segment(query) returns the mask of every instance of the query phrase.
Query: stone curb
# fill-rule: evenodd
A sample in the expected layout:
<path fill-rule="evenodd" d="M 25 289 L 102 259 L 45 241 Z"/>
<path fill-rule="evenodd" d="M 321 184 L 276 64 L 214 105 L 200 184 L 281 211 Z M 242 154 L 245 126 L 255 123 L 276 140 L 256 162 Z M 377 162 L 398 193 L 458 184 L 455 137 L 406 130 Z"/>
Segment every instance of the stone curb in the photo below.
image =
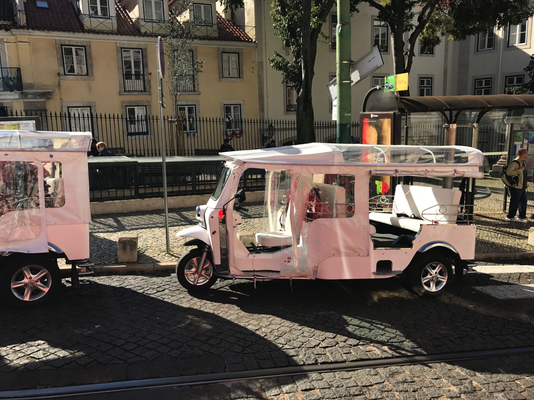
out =
<path fill-rule="evenodd" d="M 530 258 L 534 259 L 534 252 L 530 251 L 521 251 L 523 252 L 507 253 L 509 252 L 493 253 L 480 253 L 475 255 L 475 260 L 477 261 L 500 260 L 498 261 L 507 260 L 530 259 Z"/>
<path fill-rule="evenodd" d="M 176 263 L 158 263 L 140 264 L 130 263 L 132 264 L 109 265 L 101 266 L 97 266 L 91 267 L 95 274 L 100 274 L 104 275 L 111 274 L 124 274 L 144 272 L 147 273 L 152 273 L 164 271 L 174 271 L 176 267 Z"/>
<path fill-rule="evenodd" d="M 167 271 L 174 271 L 176 267 L 176 262 L 172 263 L 158 263 L 136 264 L 138 263 L 122 264 L 102 265 L 94 266 L 92 269 L 96 275 L 102 275 L 140 273 L 151 273 Z M 489 261 L 487 260 L 511 261 L 521 259 L 534 259 L 534 252 L 520 252 L 516 253 L 482 253 L 475 256 L 475 261 Z"/>

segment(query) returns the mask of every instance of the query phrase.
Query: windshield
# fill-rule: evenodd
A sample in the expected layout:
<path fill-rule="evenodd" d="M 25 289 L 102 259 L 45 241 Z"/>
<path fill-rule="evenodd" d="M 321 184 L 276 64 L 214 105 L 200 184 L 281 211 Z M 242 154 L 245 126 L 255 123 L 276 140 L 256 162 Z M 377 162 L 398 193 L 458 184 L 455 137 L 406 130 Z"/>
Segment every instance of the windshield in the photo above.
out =
<path fill-rule="evenodd" d="M 220 196 L 225 185 L 230 175 L 230 169 L 226 167 L 225 166 L 222 170 L 218 180 L 217 185 L 211 197 L 213 200 L 217 200 Z"/>

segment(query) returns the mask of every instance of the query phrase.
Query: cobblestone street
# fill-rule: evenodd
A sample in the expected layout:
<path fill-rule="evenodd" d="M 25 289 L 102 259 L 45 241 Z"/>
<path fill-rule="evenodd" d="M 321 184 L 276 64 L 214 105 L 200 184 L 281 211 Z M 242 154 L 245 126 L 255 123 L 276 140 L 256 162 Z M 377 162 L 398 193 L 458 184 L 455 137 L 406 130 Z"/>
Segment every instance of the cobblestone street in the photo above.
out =
<path fill-rule="evenodd" d="M 529 273 L 508 275 L 469 275 L 464 284 L 455 286 L 451 292 L 437 300 L 420 298 L 405 290 L 396 279 L 381 281 L 295 281 L 291 287 L 287 281 L 258 282 L 256 290 L 252 282 L 219 281 L 208 294 L 193 297 L 180 286 L 173 274 L 154 276 L 107 276 L 84 278 L 80 289 L 74 289 L 69 284 L 53 305 L 24 313 L 3 309 L 3 322 L 0 328 L 0 385 L 3 390 L 28 389 L 29 381 L 33 387 L 75 385 L 90 383 L 278 367 L 335 363 L 389 357 L 529 346 L 534 343 L 532 302 L 528 300 L 499 301 L 474 290 L 472 286 L 532 281 Z M 465 363 L 439 363 L 428 366 L 405 366 L 321 374 L 265 381 L 251 381 L 219 386 L 221 398 L 359 398 L 471 398 L 516 394 L 516 398 L 531 398 L 534 385 L 532 374 L 534 360 L 530 354 L 520 356 Z M 179 388 L 175 391 L 190 390 L 191 398 L 203 398 L 197 388 Z"/>

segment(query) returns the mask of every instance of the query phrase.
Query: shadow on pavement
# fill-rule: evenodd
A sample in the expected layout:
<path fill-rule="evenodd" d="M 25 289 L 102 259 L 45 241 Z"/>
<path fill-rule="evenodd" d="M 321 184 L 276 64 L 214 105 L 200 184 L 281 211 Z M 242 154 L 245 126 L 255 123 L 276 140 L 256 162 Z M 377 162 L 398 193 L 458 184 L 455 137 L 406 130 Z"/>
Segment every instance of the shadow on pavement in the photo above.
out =
<path fill-rule="evenodd" d="M 277 346 L 246 328 L 215 314 L 188 307 L 199 301 L 188 296 L 186 292 L 178 290 L 178 283 L 173 280 L 171 291 L 167 287 L 171 277 L 157 278 L 158 283 L 164 281 L 164 285 L 156 285 L 152 277 L 114 277 L 100 278 L 99 282 L 83 279 L 80 290 L 68 286 L 56 301 L 43 308 L 26 311 L 2 309 L 2 322 L 0 329 L 0 390 L 28 389 L 41 387 L 74 385 L 227 371 L 233 359 L 275 354 L 289 364 L 289 360 Z"/>
<path fill-rule="evenodd" d="M 54 303 L 45 308 L 28 311 L 3 310 L 0 331 L 0 387 L 4 390 L 57 386 L 229 371 L 239 371 L 307 364 L 342 362 L 393 356 L 443 353 L 524 346 L 534 343 L 531 324 L 507 318 L 491 311 L 503 311 L 507 303 L 492 302 L 487 296 L 472 293 L 469 285 L 455 287 L 451 294 L 438 299 L 419 298 L 401 287 L 396 279 L 373 281 L 294 281 L 291 289 L 289 281 L 259 281 L 255 290 L 253 282 L 220 281 L 207 293 L 193 297 L 179 286 L 174 275 L 161 276 L 115 276 L 84 278 L 79 290 L 68 286 Z M 525 375 L 533 372 L 525 368 Z"/>
<path fill-rule="evenodd" d="M 529 315 L 530 321 L 534 315 L 534 310 L 530 301 L 526 300 L 508 303 L 496 300 L 473 290 L 469 285 L 457 286 L 452 291 L 437 299 L 418 297 L 401 287 L 397 279 L 382 280 L 340 281 L 294 281 L 291 289 L 287 281 L 258 282 L 256 290 L 252 282 L 227 283 L 202 297 L 218 303 L 235 305 L 248 314 L 263 315 L 266 326 L 280 324 L 276 319 L 290 322 L 291 328 L 286 340 L 300 341 L 300 335 L 310 329 L 317 333 L 317 338 L 310 337 L 301 348 L 305 363 L 310 363 L 352 360 L 344 351 L 348 345 L 359 359 L 406 355 L 432 354 L 529 346 L 534 343 L 531 322 L 511 319 L 512 313 L 507 314 L 508 305 L 513 305 Z M 326 350 L 322 352 L 315 352 L 317 348 Z M 338 347 L 332 347 L 335 341 Z"/>

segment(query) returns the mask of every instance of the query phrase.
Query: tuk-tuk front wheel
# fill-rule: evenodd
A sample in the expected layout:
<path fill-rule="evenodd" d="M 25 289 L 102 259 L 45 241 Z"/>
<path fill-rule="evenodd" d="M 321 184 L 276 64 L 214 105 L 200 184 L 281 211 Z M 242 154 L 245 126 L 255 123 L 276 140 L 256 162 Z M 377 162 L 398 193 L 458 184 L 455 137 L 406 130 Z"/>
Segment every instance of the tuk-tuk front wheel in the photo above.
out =
<path fill-rule="evenodd" d="M 410 286 L 415 293 L 421 296 L 434 297 L 438 296 L 444 292 L 449 286 L 453 279 L 453 274 L 451 262 L 443 253 L 436 251 L 422 254 L 415 258 L 410 266 L 408 275 Z"/>
<path fill-rule="evenodd" d="M 9 256 L 13 258 L 0 268 L 0 295 L 8 305 L 19 308 L 30 308 L 44 304 L 51 300 L 58 292 L 61 286 L 61 277 L 57 262 L 46 254 L 39 255 Z"/>
<path fill-rule="evenodd" d="M 183 287 L 190 291 L 201 291 L 208 290 L 216 281 L 215 271 L 209 251 L 201 267 L 200 263 L 203 255 L 203 251 L 199 249 L 193 249 L 179 260 L 176 269 L 177 279 Z"/>

